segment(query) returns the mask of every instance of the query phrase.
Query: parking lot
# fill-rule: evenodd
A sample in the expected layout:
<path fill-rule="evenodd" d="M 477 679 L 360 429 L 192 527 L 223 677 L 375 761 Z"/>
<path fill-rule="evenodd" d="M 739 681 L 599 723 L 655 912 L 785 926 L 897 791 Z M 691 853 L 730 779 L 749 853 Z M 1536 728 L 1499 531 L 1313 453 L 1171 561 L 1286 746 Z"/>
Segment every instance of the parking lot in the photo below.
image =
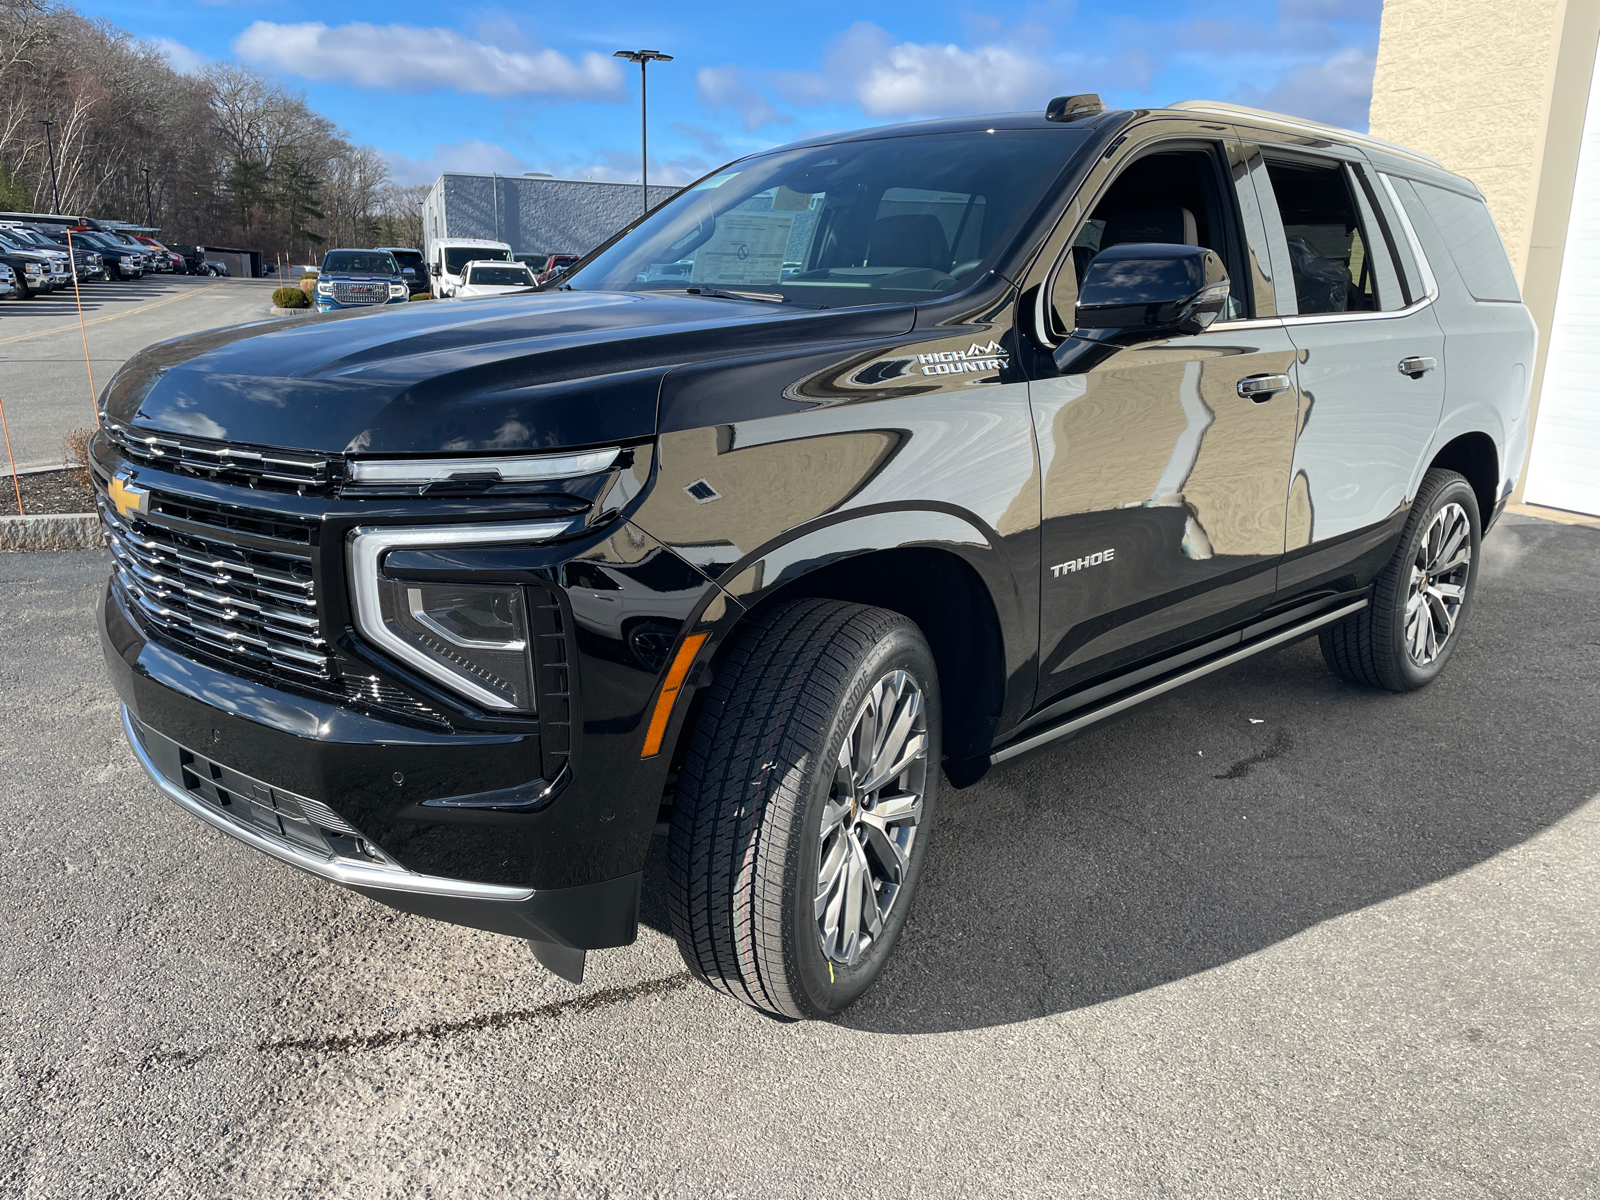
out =
<path fill-rule="evenodd" d="M 209 830 L 161 798 L 131 761 L 101 665 L 91 612 L 106 569 L 101 554 L 1 555 L 0 820 L 8 882 L 0 896 L 0 1193 L 23 1196 L 655 1196 L 1588 1197 L 1599 1189 L 1600 757 L 1598 753 L 1600 532 L 1509 515 L 1486 541 L 1479 604 L 1453 663 L 1433 688 L 1403 697 L 1366 692 L 1335 681 L 1310 640 L 1249 661 L 1084 737 L 1008 765 L 943 803 L 910 925 L 882 983 L 836 1023 L 778 1024 L 715 996 L 686 976 L 667 929 L 658 862 L 647 877 L 645 926 L 635 947 L 595 955 L 581 987 L 548 976 L 521 942 L 415 919 L 298 874 Z"/>
<path fill-rule="evenodd" d="M 157 274 L 146 279 L 83 284 L 76 298 L 71 288 L 25 301 L 0 301 L 0 389 L 19 472 L 62 466 L 62 439 L 69 431 L 95 425 L 95 414 L 85 355 L 85 339 L 96 387 L 102 387 L 128 357 L 148 345 L 195 332 L 269 317 L 270 296 L 276 281 Z M 82 299 L 83 326 L 80 330 L 77 300 Z M 0 459 L 0 473 L 10 474 L 9 465 Z"/>

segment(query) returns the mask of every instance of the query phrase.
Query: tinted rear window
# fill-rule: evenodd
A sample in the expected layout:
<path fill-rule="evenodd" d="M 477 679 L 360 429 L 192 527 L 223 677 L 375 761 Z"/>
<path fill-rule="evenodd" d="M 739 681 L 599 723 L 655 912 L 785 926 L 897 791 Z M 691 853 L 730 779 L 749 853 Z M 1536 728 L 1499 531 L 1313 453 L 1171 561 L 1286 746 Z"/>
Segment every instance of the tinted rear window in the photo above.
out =
<path fill-rule="evenodd" d="M 1485 204 L 1480 200 L 1414 180 L 1413 185 L 1424 203 L 1470 293 L 1478 300 L 1521 301 L 1520 292 L 1501 239 Z"/>

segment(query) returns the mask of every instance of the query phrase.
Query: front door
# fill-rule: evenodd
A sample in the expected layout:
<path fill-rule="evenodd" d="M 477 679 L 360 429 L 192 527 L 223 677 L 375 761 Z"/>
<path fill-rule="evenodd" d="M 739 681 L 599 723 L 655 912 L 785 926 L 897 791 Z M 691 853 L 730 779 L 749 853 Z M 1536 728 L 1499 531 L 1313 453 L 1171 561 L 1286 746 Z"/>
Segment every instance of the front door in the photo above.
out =
<path fill-rule="evenodd" d="M 1198 126 L 1186 137 L 1159 136 L 1132 143 L 1130 157 L 1085 184 L 1077 226 L 1049 292 L 1057 313 L 1070 313 L 1078 275 L 1097 251 L 1127 241 L 1181 241 L 1217 250 L 1235 283 L 1230 312 L 1205 333 L 1125 348 L 1081 371 L 1067 354 L 1056 354 L 1059 372 L 1029 385 L 1041 463 L 1041 709 L 1071 707 L 1070 693 L 1099 678 L 1183 650 L 1249 620 L 1270 602 L 1284 545 L 1285 507 L 1296 426 L 1295 350 L 1274 311 L 1273 292 L 1258 235 L 1259 219 L 1248 169 L 1230 135 L 1218 126 Z"/>

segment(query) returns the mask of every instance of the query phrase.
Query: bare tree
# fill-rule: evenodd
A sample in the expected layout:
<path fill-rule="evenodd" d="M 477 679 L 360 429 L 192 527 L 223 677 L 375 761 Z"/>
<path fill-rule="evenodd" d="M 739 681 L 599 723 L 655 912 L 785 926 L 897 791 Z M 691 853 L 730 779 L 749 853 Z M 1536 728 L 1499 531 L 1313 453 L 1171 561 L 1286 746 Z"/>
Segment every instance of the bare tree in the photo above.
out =
<path fill-rule="evenodd" d="M 309 254 L 329 241 L 370 245 L 393 189 L 385 163 L 373 148 L 355 146 L 332 123 L 306 106 L 305 98 L 239 65 L 217 65 L 195 75 L 178 73 L 164 57 L 119 28 L 47 0 L 0 0 L 0 195 L 5 205 L 48 209 L 54 201 L 49 170 L 52 145 L 63 211 L 141 221 L 147 216 L 173 241 L 224 244 Z"/>

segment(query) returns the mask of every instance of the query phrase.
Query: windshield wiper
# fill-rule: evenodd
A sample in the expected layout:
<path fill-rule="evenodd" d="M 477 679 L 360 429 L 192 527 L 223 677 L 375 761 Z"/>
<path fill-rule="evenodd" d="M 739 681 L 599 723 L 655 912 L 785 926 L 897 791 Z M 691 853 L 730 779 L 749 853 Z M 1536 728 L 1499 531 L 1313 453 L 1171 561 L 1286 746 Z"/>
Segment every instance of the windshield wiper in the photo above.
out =
<path fill-rule="evenodd" d="M 782 294 L 775 293 L 724 289 L 701 285 L 696 285 L 684 289 L 686 293 L 710 297 L 776 303 L 788 303 L 788 297 Z"/>

